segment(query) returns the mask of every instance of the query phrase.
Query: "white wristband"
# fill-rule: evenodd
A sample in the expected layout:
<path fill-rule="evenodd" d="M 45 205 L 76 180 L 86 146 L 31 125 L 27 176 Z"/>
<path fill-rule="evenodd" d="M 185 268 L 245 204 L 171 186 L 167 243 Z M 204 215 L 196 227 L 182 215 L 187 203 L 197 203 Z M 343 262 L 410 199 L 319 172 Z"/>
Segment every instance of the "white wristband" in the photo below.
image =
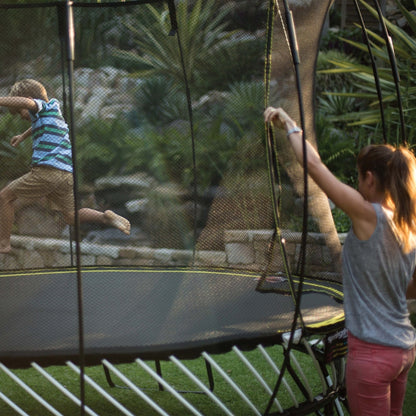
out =
<path fill-rule="evenodd" d="M 293 133 L 299 132 L 300 134 L 302 131 L 302 129 L 300 127 L 296 126 L 287 131 L 287 137 L 288 137 Z"/>

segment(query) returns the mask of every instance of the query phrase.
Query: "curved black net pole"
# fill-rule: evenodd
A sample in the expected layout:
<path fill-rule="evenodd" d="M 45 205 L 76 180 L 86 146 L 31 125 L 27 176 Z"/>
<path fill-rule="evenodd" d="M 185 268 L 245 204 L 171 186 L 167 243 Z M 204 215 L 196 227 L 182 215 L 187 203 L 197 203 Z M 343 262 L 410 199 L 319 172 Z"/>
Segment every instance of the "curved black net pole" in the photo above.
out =
<path fill-rule="evenodd" d="M 278 199 L 276 195 L 275 188 L 276 178 L 278 174 L 276 166 L 277 160 L 276 156 L 273 151 L 274 147 L 274 136 L 272 126 L 266 123 L 265 128 L 268 163 L 269 169 L 268 168 L 273 209 L 274 227 L 273 234 L 269 243 L 267 255 L 267 264 L 255 289 L 261 291 L 261 285 L 265 279 L 271 261 L 279 226 L 278 209 Z M 275 12 L 274 0 L 269 0 L 267 20 L 267 34 L 265 56 L 265 77 L 264 81 L 265 85 L 265 103 L 264 108 L 268 108 L 269 102 L 270 81 L 271 67 L 272 42 L 274 10 Z"/>
<path fill-rule="evenodd" d="M 177 32 L 178 27 L 176 13 L 176 7 L 174 1 L 175 0 L 168 0 L 168 6 L 170 18 L 171 26 L 171 30 L 169 34 L 169 36 L 174 36 Z"/>
<path fill-rule="evenodd" d="M 184 79 L 185 88 L 187 100 L 188 116 L 189 116 L 192 153 L 193 175 L 193 184 L 194 202 L 193 206 L 194 216 L 193 223 L 194 221 L 193 234 L 193 265 L 195 262 L 195 256 L 197 236 L 197 209 L 198 211 L 197 202 L 198 198 L 197 179 L 197 170 L 195 140 L 194 125 L 192 103 L 189 82 L 185 64 L 184 54 L 176 17 L 176 8 L 173 0 L 168 0 L 168 4 L 171 24 L 171 30 L 169 36 L 177 36 L 178 48 L 180 53 L 181 63 Z"/>
<path fill-rule="evenodd" d="M 263 293 L 274 293 L 274 289 L 265 288 L 264 284 L 273 259 L 273 255 L 277 240 L 280 247 L 284 265 L 288 279 L 292 295 L 293 297 L 295 292 L 287 255 L 285 246 L 282 242 L 280 222 L 280 199 L 276 194 L 276 184 L 280 184 L 280 174 L 278 166 L 278 159 L 276 149 L 276 142 L 274 132 L 272 125 L 266 123 L 265 127 L 267 158 L 270 188 L 273 210 L 274 227 L 272 235 L 269 242 L 266 254 L 266 263 L 264 268 L 261 273 L 260 278 L 256 286 L 256 291 Z M 270 81 L 271 73 L 272 49 L 273 24 L 276 7 L 275 0 L 269 0 L 267 20 L 264 75 L 265 91 L 265 109 L 269 106 Z"/>
<path fill-rule="evenodd" d="M 298 100 L 300 119 L 300 124 L 303 131 L 303 165 L 304 193 L 303 216 L 303 221 L 301 247 L 300 252 L 298 268 L 297 272 L 300 274 L 300 282 L 302 282 L 304 271 L 306 246 L 308 215 L 308 201 L 307 197 L 308 193 L 308 183 L 307 160 L 307 152 L 306 141 L 307 135 L 305 131 L 305 119 L 300 72 L 299 68 L 300 62 L 299 52 L 294 21 L 292 12 L 289 7 L 287 0 L 283 0 L 285 12 L 286 22 L 288 28 L 289 40 L 295 72 Z M 301 293 L 301 285 L 299 288 L 299 293 Z"/>
<path fill-rule="evenodd" d="M 299 52 L 292 12 L 289 7 L 287 0 L 283 0 L 286 22 L 288 30 L 290 48 L 295 71 L 300 117 L 300 123 L 304 132 L 303 139 L 304 193 L 303 220 L 301 245 L 299 263 L 299 281 L 295 301 L 295 310 L 291 328 L 290 335 L 285 353 L 285 358 L 282 365 L 281 371 L 265 411 L 264 415 L 268 415 L 279 390 L 283 377 L 284 372 L 288 366 L 290 358 L 290 352 L 292 348 L 297 324 L 299 318 L 301 314 L 300 308 L 303 286 L 306 245 L 307 232 L 308 206 L 307 198 L 308 192 L 307 152 L 306 143 L 304 107 L 303 102 L 299 67 L 300 63 Z"/>
<path fill-rule="evenodd" d="M 73 104 L 74 100 L 73 96 L 74 86 L 73 80 L 74 64 L 74 41 L 75 34 L 74 30 L 73 5 L 71 1 L 66 0 L 65 10 L 67 34 L 67 41 L 68 81 L 69 126 L 69 131 L 72 147 L 73 179 L 74 203 L 75 208 L 74 219 L 75 252 L 76 260 L 77 288 L 78 312 L 78 326 L 79 348 L 80 382 L 81 415 L 85 415 L 85 383 L 84 376 L 85 362 L 84 339 L 84 324 L 83 301 L 82 276 L 81 263 L 80 236 L 80 222 L 78 210 L 79 205 L 78 190 L 77 163 L 75 140 L 74 105 Z"/>
<path fill-rule="evenodd" d="M 377 94 L 379 102 L 380 114 L 382 125 L 383 139 L 384 143 L 387 143 L 387 132 L 384 113 L 382 93 L 378 71 L 373 52 L 371 48 L 366 26 L 363 17 L 358 1 L 359 0 L 354 0 L 355 9 L 359 18 L 362 30 L 363 37 L 368 49 L 368 51 L 370 58 L 374 77 Z"/>
<path fill-rule="evenodd" d="M 58 29 L 60 44 L 60 51 L 61 55 L 60 59 L 61 67 L 62 91 L 62 110 L 65 121 L 68 119 L 67 100 L 66 73 L 66 54 L 68 46 L 67 45 L 67 35 L 66 12 L 65 8 L 62 4 L 56 8 L 57 12 L 58 25 Z M 69 226 L 70 257 L 70 262 L 71 266 L 74 266 L 73 234 L 73 227 Z"/>
<path fill-rule="evenodd" d="M 60 61 L 61 65 L 62 92 L 62 108 L 63 114 L 65 119 L 67 119 L 67 104 L 66 81 L 65 73 L 66 71 L 66 67 L 65 60 L 66 62 L 67 40 L 66 17 L 65 8 L 61 6 L 57 8 L 58 30 L 61 49 L 61 57 Z"/>
<path fill-rule="evenodd" d="M 296 78 L 296 82 L 300 117 L 300 124 L 303 131 L 302 141 L 303 145 L 303 167 L 304 193 L 303 214 L 302 235 L 298 269 L 299 277 L 299 283 L 297 291 L 296 306 L 294 321 L 290 340 L 292 341 L 297 320 L 300 315 L 300 307 L 302 294 L 304 274 L 306 250 L 306 246 L 308 227 L 308 182 L 307 159 L 307 147 L 306 145 L 307 135 L 305 131 L 305 114 L 303 102 L 301 79 L 299 65 L 300 67 L 300 61 L 298 45 L 296 35 L 296 31 L 292 12 L 289 7 L 287 0 L 283 0 L 285 10 L 286 22 L 289 34 L 289 41 L 292 55 Z"/>
<path fill-rule="evenodd" d="M 272 239 L 276 239 L 277 230 L 279 226 L 279 208 L 278 199 L 275 190 L 275 185 L 278 177 L 277 166 L 277 157 L 274 151 L 275 145 L 274 135 L 272 126 L 266 124 L 267 148 L 268 152 L 267 152 L 269 168 L 269 176 L 272 200 L 275 225 L 274 231 Z M 269 104 L 270 81 L 271 71 L 272 49 L 273 24 L 275 9 L 275 5 L 274 0 L 269 0 L 267 20 L 267 34 L 265 56 L 265 103 L 264 107 L 267 108 Z"/>
<path fill-rule="evenodd" d="M 261 277 L 256 289 L 263 292 L 265 291 L 261 288 L 261 283 L 266 279 L 268 264 L 272 262 L 272 257 L 278 234 L 279 225 L 278 200 L 275 192 L 276 170 L 277 157 L 274 151 L 275 147 L 274 140 L 274 133 L 271 125 L 266 125 L 267 149 L 269 168 L 269 178 L 271 185 L 272 202 L 274 207 L 274 213 L 275 225 L 272 237 L 269 243 L 268 249 L 266 254 L 267 262 L 266 268 Z M 267 36 L 266 51 L 265 74 L 265 88 L 266 92 L 265 103 L 266 108 L 268 104 L 268 95 L 270 87 L 271 60 L 272 50 L 273 21 L 276 8 L 275 0 L 270 0 L 268 10 Z M 283 361 L 277 381 L 264 413 L 265 416 L 268 415 L 276 397 L 280 387 L 288 365 L 289 356 L 287 354 Z M 287 264 L 287 258 L 283 250 L 285 264 Z"/>
<path fill-rule="evenodd" d="M 378 0 L 373 0 L 379 17 L 379 20 L 384 37 L 388 53 L 396 90 L 397 102 L 398 103 L 400 120 L 402 136 L 402 143 L 405 144 L 407 143 L 404 115 L 401 95 L 400 88 L 400 78 L 397 66 L 397 63 L 392 40 L 387 28 L 380 4 Z"/>

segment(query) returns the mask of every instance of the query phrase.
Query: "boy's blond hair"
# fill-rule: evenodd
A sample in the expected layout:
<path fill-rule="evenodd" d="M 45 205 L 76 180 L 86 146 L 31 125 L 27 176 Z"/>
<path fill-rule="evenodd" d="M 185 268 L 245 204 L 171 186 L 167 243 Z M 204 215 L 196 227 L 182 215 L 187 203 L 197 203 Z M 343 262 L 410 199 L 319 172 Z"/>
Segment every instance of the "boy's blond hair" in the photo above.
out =
<path fill-rule="evenodd" d="M 45 87 L 39 82 L 35 80 L 31 79 L 25 79 L 15 83 L 12 87 L 10 92 L 10 96 L 28 97 L 36 99 L 41 99 L 45 101 L 49 101 Z"/>

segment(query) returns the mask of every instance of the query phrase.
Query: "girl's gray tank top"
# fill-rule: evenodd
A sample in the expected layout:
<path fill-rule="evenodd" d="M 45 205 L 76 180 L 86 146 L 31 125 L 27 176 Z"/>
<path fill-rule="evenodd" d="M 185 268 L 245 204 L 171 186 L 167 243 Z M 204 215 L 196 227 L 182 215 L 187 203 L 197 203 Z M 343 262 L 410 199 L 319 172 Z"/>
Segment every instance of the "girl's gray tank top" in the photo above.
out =
<path fill-rule="evenodd" d="M 343 251 L 343 270 L 344 304 L 346 319 L 346 327 L 356 337 L 367 342 L 406 349 L 412 348 L 416 342 L 415 330 L 410 322 L 406 298 L 406 290 L 408 283 L 412 277 L 416 263 L 416 250 L 404 254 L 392 230 L 385 212 L 380 204 L 373 204 L 377 215 L 377 224 L 374 232 L 368 240 L 359 240 L 351 229 L 345 241 Z"/>

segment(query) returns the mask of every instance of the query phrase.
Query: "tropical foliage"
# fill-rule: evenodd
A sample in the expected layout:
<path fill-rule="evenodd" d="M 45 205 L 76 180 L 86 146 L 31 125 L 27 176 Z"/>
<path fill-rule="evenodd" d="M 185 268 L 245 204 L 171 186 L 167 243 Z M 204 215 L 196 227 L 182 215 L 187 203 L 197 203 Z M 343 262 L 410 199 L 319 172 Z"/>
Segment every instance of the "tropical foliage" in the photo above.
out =
<path fill-rule="evenodd" d="M 27 172 L 29 167 L 32 149 L 32 144 L 30 139 L 23 142 L 17 147 L 12 147 L 10 144 L 10 139 L 16 134 L 21 133 L 27 129 L 27 126 L 22 125 L 21 121 L 13 117 L 9 114 L 3 114 L 0 118 L 0 160 L 1 178 L 7 181 L 13 179 Z"/>
<path fill-rule="evenodd" d="M 415 140 L 412 123 L 416 116 L 416 89 L 415 85 L 416 73 L 415 67 L 416 57 L 416 17 L 406 9 L 401 3 L 396 2 L 407 21 L 406 28 L 402 28 L 386 19 L 384 20 L 393 43 L 396 58 L 393 64 L 384 37 L 372 30 L 367 29 L 367 33 L 371 43 L 370 47 L 376 61 L 382 94 L 382 105 L 387 133 L 387 140 L 394 143 L 400 143 L 405 136 L 411 145 Z M 329 55 L 327 61 L 333 68 L 321 70 L 321 74 L 348 75 L 350 82 L 347 89 L 328 92 L 328 96 L 332 96 L 331 100 L 350 99 L 354 99 L 358 105 L 352 109 L 345 108 L 345 112 L 329 117 L 335 123 L 342 122 L 351 127 L 362 126 L 368 126 L 366 132 L 372 141 L 380 143 L 383 139 L 383 128 L 378 97 L 375 86 L 376 81 L 372 67 L 367 61 L 358 61 L 348 55 L 340 55 L 336 57 Z M 363 42 L 355 41 L 345 38 L 340 39 L 362 53 L 367 52 L 369 47 Z M 404 135 L 401 129 L 399 97 L 403 105 L 406 120 Z M 399 94 L 397 94 L 396 87 L 392 66 L 397 65 L 397 70 L 400 75 Z M 361 0 L 362 5 L 376 15 L 377 11 L 367 3 Z"/>
<path fill-rule="evenodd" d="M 147 13 L 144 13 L 141 19 L 134 19 L 127 25 L 136 47 L 132 50 L 120 50 L 116 53 L 117 57 L 123 60 L 125 65 L 136 68 L 131 75 L 141 78 L 146 78 L 150 76 L 163 76 L 182 84 L 185 76 L 192 90 L 200 93 L 215 88 L 220 88 L 232 81 L 239 80 L 243 77 L 252 77 L 252 73 L 259 60 L 263 50 L 258 48 L 258 40 L 254 37 L 236 30 L 227 30 L 228 21 L 224 18 L 230 13 L 230 9 L 223 7 L 217 8 L 218 3 L 214 0 L 203 1 L 198 0 L 194 2 L 184 1 L 178 2 L 176 11 L 178 26 L 177 36 L 167 36 L 172 30 L 172 23 L 167 6 L 161 9 L 152 5 L 147 5 Z M 252 51 L 251 55 L 238 53 L 248 48 Z M 241 61 L 241 56 L 248 56 L 245 61 Z M 181 55 L 178 51 L 178 42 L 180 42 Z M 218 68 L 224 68 L 224 63 L 226 70 L 218 71 Z"/>
<path fill-rule="evenodd" d="M 122 68 L 141 81 L 133 94 L 135 109 L 126 119 L 109 121 L 93 120 L 77 129 L 77 152 L 82 180 L 91 181 L 104 174 L 121 174 L 144 170 L 162 182 L 173 180 L 182 186 L 189 187 L 194 183 L 193 157 L 198 163 L 198 185 L 203 189 L 219 183 L 229 170 L 237 170 L 241 157 L 245 159 L 244 169 L 255 170 L 264 162 L 260 150 L 253 146 L 263 128 L 257 109 L 263 106 L 263 90 L 262 81 L 264 41 L 256 30 L 264 27 L 264 1 L 244 0 L 242 7 L 252 18 L 246 26 L 242 26 L 239 12 L 217 0 L 185 0 L 177 2 L 178 36 L 168 36 L 173 24 L 165 1 L 134 8 L 100 9 L 91 14 L 76 10 L 77 54 L 76 64 L 91 67 L 111 64 Z M 331 30 L 322 42 L 323 49 L 318 61 L 316 125 L 322 159 L 341 179 L 353 184 L 355 180 L 355 153 L 366 142 L 378 142 L 383 139 L 379 105 L 374 86 L 375 80 L 369 60 L 367 46 L 361 40 L 361 31 L 355 28 L 334 34 Z M 408 22 L 404 29 L 386 20 L 387 27 L 392 36 L 400 78 L 400 92 L 405 110 L 406 138 L 413 145 L 415 135 L 410 125 L 415 116 L 416 18 L 406 8 L 411 2 L 396 2 Z M 29 26 L 26 13 L 15 13 L 10 17 L 14 24 L 0 31 L 7 47 L 8 63 L 0 72 L 19 70 L 19 57 L 36 58 L 24 38 L 37 36 L 34 28 L 39 20 L 46 31 L 56 31 L 56 19 L 41 8 L 38 14 L 32 13 Z M 383 37 L 375 30 L 368 30 L 372 50 L 376 58 L 383 94 L 383 107 L 390 141 L 401 141 L 401 133 L 398 102 L 387 49 Z M 29 145 L 14 150 L 7 143 L 10 138 L 2 137 L 0 152 L 0 166 L 25 166 L 14 161 L 25 159 L 30 152 Z M 59 50 L 59 45 L 38 40 L 36 54 Z M 4 131 L 19 131 L 8 118 L 3 117 Z M 194 149 L 190 142 L 190 104 L 193 112 Z M 192 93 L 191 103 L 184 87 L 185 73 Z M 367 2 L 361 1 L 362 5 L 375 12 Z M 59 65 L 51 70 L 59 74 Z M 181 45 L 183 56 L 177 53 Z"/>
<path fill-rule="evenodd" d="M 209 104 L 201 104 L 194 109 L 193 114 L 194 123 L 192 132 L 186 111 L 185 95 L 179 92 L 175 94 L 148 94 L 156 84 L 160 87 L 160 91 L 169 90 L 163 80 L 158 78 L 146 81 L 138 94 L 139 113 L 133 116 L 138 126 L 134 132 L 136 138 L 129 154 L 129 162 L 124 166 L 128 170 L 143 169 L 162 182 L 172 180 L 186 187 L 194 182 L 193 159 L 195 155 L 198 168 L 197 181 L 202 190 L 220 182 L 227 170 L 232 168 L 232 155 L 239 149 L 244 148 L 245 137 L 253 145 L 253 136 L 261 127 L 255 111 L 239 112 L 240 107 L 257 108 L 262 104 L 262 96 L 259 83 L 240 83 L 230 86 L 230 92 L 221 95 L 221 102 L 210 108 Z M 262 158 L 248 158 L 246 169 L 263 162 Z M 241 157 L 236 158 L 241 162 Z"/>
<path fill-rule="evenodd" d="M 83 8 L 75 8 L 76 38 L 76 65 L 92 67 L 112 63 L 128 70 L 131 76 L 139 79 L 138 88 L 133 93 L 135 108 L 127 118 L 112 120 L 90 119 L 76 129 L 76 150 L 81 182 L 94 181 L 97 177 L 108 174 L 127 174 L 142 169 L 162 181 L 174 180 L 188 188 L 193 182 L 193 157 L 198 161 L 198 183 L 201 189 L 218 183 L 223 177 L 227 168 L 233 168 L 229 164 L 231 152 L 254 148 L 247 144 L 264 129 L 257 111 L 263 104 L 263 89 L 261 81 L 263 68 L 263 39 L 241 29 L 234 8 L 225 6 L 217 0 L 186 0 L 177 2 L 178 36 L 168 36 L 172 23 L 166 1 L 133 8 L 98 8 L 87 14 Z M 19 41 L 28 25 L 27 13 L 11 13 L 11 18 L 16 24 L 16 30 L 4 34 L 5 44 L 20 45 L 16 50 L 16 57 L 25 55 L 28 42 Z M 259 7 L 259 2 L 246 2 L 247 13 L 255 17 L 248 27 L 253 30 L 263 26 L 264 8 Z M 56 16 L 47 8 L 39 11 L 45 31 L 56 31 Z M 13 163 L 17 151 L 3 142 L 0 157 Z M 190 143 L 190 98 L 192 102 L 195 144 Z M 184 85 L 184 68 L 193 96 L 188 98 Z M 264 161 L 250 157 L 248 168 Z M 57 40 L 53 54 L 59 59 Z M 56 74 L 61 71 L 57 63 Z M 183 56 L 178 53 L 181 45 Z M 39 16 L 32 14 L 35 21 Z"/>
<path fill-rule="evenodd" d="M 183 82 L 184 72 L 182 65 L 182 58 L 178 52 L 178 41 L 176 36 L 167 36 L 173 28 L 168 8 L 160 10 L 155 6 L 147 4 L 147 12 L 142 21 L 129 24 L 128 28 L 134 37 L 134 41 L 137 49 L 133 51 L 125 51 L 121 50 L 117 53 L 128 62 L 133 62 L 137 69 L 133 75 L 138 77 L 159 76 L 169 77 L 178 82 Z M 177 8 L 178 25 L 181 29 L 178 33 L 183 48 L 185 71 L 192 86 L 201 67 L 206 62 L 205 55 L 213 48 L 218 46 L 219 39 L 231 36 L 225 32 L 226 24 L 224 20 L 225 11 L 221 11 L 213 20 L 210 12 L 213 8 L 214 0 L 209 0 L 205 2 L 198 0 L 192 9 L 188 7 L 188 2 L 179 2 Z"/>
<path fill-rule="evenodd" d="M 125 123 L 123 119 L 118 119 L 107 121 L 96 119 L 92 119 L 77 131 L 76 138 L 77 160 L 79 164 L 80 179 L 85 182 L 92 182 L 99 177 L 109 175 L 121 174 L 125 172 L 125 167 L 129 160 L 131 154 L 130 150 L 134 142 L 129 131 L 129 125 Z"/>

